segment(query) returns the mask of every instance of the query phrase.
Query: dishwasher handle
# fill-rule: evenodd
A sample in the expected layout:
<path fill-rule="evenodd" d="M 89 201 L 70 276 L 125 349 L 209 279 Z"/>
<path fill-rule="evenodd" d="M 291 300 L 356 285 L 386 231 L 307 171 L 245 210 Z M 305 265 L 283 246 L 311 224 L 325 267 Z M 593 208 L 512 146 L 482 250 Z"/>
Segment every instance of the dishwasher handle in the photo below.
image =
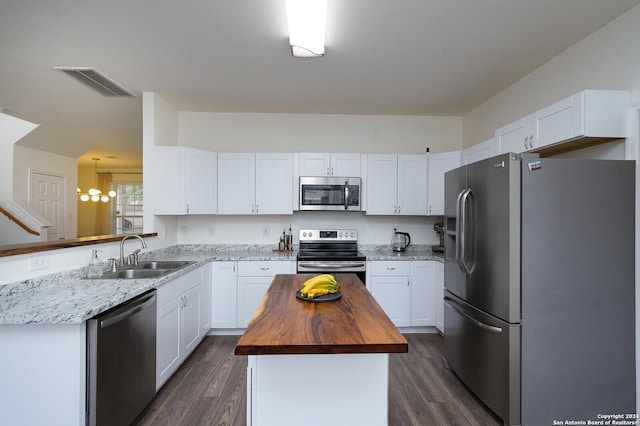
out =
<path fill-rule="evenodd" d="M 111 317 L 107 317 L 107 318 L 100 321 L 100 328 L 106 328 L 113 325 L 123 321 L 128 318 L 134 315 L 144 309 L 150 305 L 154 302 L 156 295 L 154 290 L 147 295 L 142 297 L 122 312 L 120 312 Z"/>

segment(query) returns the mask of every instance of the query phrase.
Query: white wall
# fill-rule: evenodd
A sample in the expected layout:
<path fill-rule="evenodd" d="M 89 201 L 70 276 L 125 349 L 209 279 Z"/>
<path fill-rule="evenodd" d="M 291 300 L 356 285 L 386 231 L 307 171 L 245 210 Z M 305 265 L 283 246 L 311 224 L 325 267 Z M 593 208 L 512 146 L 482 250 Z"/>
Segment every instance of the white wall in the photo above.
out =
<path fill-rule="evenodd" d="M 268 114 L 179 112 L 179 145 L 187 146 L 221 152 L 336 152 L 425 154 L 425 148 L 430 147 L 432 153 L 456 150 L 461 148 L 461 128 L 462 122 L 460 117 L 405 116 L 368 116 L 362 115 Z"/>
<path fill-rule="evenodd" d="M 463 119 L 463 146 L 467 147 L 493 137 L 495 129 L 584 89 L 616 89 L 631 90 L 634 102 L 640 101 L 640 4 L 565 51 L 465 115 Z"/>
<path fill-rule="evenodd" d="M 168 216 L 153 216 L 154 193 L 153 189 L 154 149 L 155 145 L 177 145 L 178 137 L 178 111 L 166 101 L 154 93 L 144 92 L 143 97 L 143 186 L 145 208 L 143 213 L 144 233 L 158 232 L 162 246 L 170 246 L 177 242 L 176 228 L 177 218 Z"/>
<path fill-rule="evenodd" d="M 0 200 L 5 199 L 13 199 L 13 160 L 14 144 L 20 139 L 37 127 L 38 125 L 27 121 L 16 118 L 0 112 L 0 161 L 3 165 L 0 168 Z"/>

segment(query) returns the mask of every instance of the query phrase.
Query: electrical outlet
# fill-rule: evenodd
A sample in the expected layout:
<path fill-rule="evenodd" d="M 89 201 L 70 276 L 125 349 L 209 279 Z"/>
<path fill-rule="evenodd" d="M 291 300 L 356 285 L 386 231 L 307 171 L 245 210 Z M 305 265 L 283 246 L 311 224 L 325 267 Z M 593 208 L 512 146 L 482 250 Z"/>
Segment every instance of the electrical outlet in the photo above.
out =
<path fill-rule="evenodd" d="M 208 226 L 208 236 L 211 237 L 215 237 L 216 232 L 215 225 L 212 224 Z"/>
<path fill-rule="evenodd" d="M 182 225 L 181 228 L 181 234 L 185 236 L 188 235 L 188 226 L 186 225 Z"/>
<path fill-rule="evenodd" d="M 265 238 L 269 238 L 270 236 L 270 227 L 268 226 L 263 226 L 262 231 L 262 236 Z"/>
<path fill-rule="evenodd" d="M 30 258 L 29 261 L 30 267 L 30 271 L 34 271 L 38 270 L 47 269 L 49 266 L 49 256 L 47 255 L 44 255 L 40 256 L 35 256 Z"/>

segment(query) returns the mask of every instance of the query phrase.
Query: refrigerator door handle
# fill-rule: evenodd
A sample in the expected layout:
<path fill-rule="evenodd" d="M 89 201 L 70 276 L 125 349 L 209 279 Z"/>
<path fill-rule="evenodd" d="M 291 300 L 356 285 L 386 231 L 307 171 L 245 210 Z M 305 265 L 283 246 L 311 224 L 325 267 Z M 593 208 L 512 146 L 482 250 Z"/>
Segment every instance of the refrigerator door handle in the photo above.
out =
<path fill-rule="evenodd" d="M 458 265 L 462 271 L 466 271 L 463 264 L 463 249 L 464 245 L 463 241 L 464 237 L 464 218 L 462 208 L 462 199 L 467 190 L 463 189 L 459 194 L 457 198 L 456 207 L 457 229 L 457 236 L 455 244 L 455 258 Z"/>
<path fill-rule="evenodd" d="M 466 189 L 461 198 L 461 209 L 463 221 L 461 244 L 461 266 L 465 273 L 471 274 L 475 266 L 474 255 L 474 243 L 472 239 L 474 232 L 474 225 L 475 227 L 473 210 L 475 207 L 473 203 L 474 197 L 471 189 Z M 471 214 L 469 211 L 469 206 L 471 209 Z M 470 253 L 467 252 L 471 249 Z"/>
<path fill-rule="evenodd" d="M 459 314 L 464 317 L 477 326 L 491 332 L 498 333 L 502 333 L 503 329 L 499 327 L 489 325 L 482 322 L 472 317 L 457 306 L 455 301 L 450 298 L 446 296 L 444 298 L 444 302 L 457 312 Z"/>

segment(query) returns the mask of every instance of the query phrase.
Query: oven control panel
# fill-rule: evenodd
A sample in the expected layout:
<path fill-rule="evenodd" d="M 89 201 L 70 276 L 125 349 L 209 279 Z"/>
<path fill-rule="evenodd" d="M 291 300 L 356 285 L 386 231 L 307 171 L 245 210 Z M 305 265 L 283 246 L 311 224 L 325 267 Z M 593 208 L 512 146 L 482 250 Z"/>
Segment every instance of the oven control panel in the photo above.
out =
<path fill-rule="evenodd" d="M 299 234 L 299 238 L 301 242 L 305 241 L 336 242 L 352 242 L 357 241 L 357 230 L 355 229 L 332 230 L 304 229 L 300 229 Z"/>

